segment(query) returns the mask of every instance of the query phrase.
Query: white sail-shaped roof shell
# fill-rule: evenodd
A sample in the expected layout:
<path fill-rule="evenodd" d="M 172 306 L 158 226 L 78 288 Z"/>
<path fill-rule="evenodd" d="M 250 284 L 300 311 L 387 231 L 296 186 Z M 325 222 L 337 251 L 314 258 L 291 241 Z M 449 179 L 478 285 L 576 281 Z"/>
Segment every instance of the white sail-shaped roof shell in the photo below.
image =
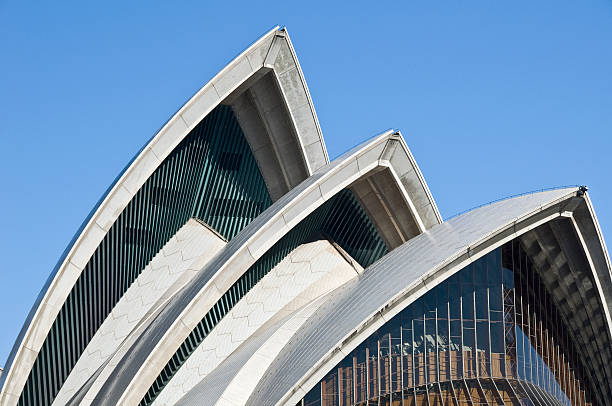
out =
<path fill-rule="evenodd" d="M 205 85 L 173 115 L 141 150 L 119 176 L 101 199 L 67 248 L 42 290 L 28 317 L 5 366 L 6 370 L 0 377 L 0 404 L 13 405 L 17 400 L 38 353 L 61 307 L 89 259 L 120 214 L 139 189 L 160 164 L 201 120 L 220 103 L 232 106 L 249 142 L 272 197 L 276 199 L 329 161 L 314 107 L 305 81 L 287 32 L 277 27 L 268 32 L 238 56 Z M 250 103 L 244 101 L 247 96 L 258 100 Z"/>

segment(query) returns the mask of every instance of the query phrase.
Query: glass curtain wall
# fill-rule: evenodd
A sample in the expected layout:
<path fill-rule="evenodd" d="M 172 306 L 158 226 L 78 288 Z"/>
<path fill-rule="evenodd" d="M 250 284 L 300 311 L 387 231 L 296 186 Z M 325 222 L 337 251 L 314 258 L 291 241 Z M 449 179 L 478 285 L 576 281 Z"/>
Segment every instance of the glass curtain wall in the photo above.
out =
<path fill-rule="evenodd" d="M 588 405 L 592 404 L 591 391 L 585 378 L 585 371 L 564 322 L 539 277 L 537 270 L 517 240 L 495 250 L 456 273 L 407 307 L 366 340 L 341 362 L 297 404 L 303 406 L 337 406 L 360 405 L 400 406 L 409 405 Z"/>

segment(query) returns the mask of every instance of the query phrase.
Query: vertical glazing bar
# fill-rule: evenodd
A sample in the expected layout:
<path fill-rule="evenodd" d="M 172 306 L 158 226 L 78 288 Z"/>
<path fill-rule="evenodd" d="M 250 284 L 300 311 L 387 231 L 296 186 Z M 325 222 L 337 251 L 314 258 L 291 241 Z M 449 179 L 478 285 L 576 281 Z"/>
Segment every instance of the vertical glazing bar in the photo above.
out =
<path fill-rule="evenodd" d="M 404 317 L 403 317 L 406 310 L 405 308 L 401 315 L 399 324 L 400 326 L 399 330 L 400 336 L 400 379 L 401 403 L 404 404 L 405 393 L 404 370 L 404 337 L 403 333 L 404 329 Z"/>
<path fill-rule="evenodd" d="M 444 293 L 446 300 L 446 329 L 447 333 L 446 350 L 446 361 L 445 359 L 446 367 L 446 380 L 451 381 L 452 379 L 452 357 L 451 359 L 452 343 L 450 325 L 451 316 L 450 301 L 450 293 L 449 295 L 450 284 L 447 282 L 445 286 Z"/>
<path fill-rule="evenodd" d="M 370 393 L 370 367 L 369 369 L 370 360 L 369 347 L 367 344 L 365 347 L 365 358 L 366 380 L 365 384 L 366 388 L 366 400 L 369 404 L 369 399 L 371 398 Z"/>
<path fill-rule="evenodd" d="M 337 381 L 336 390 L 336 404 L 340 406 L 344 406 L 342 402 L 343 378 L 342 380 L 343 374 L 343 369 L 340 365 L 336 370 Z"/>
<path fill-rule="evenodd" d="M 323 381 L 321 381 L 319 385 L 320 385 L 320 405 L 324 406 L 325 405 L 324 403 L 323 394 L 324 390 Z"/>
<path fill-rule="evenodd" d="M 381 354 L 380 347 L 380 339 L 378 339 L 377 342 L 377 361 L 376 359 L 377 365 L 377 393 L 376 395 L 380 402 L 380 397 L 382 393 L 381 380 L 381 358 L 383 358 L 379 355 Z"/>
<path fill-rule="evenodd" d="M 463 377 L 463 346 L 461 337 L 462 335 L 461 304 L 461 294 L 458 274 L 456 273 L 449 278 L 448 291 L 448 307 L 449 351 L 449 367 L 450 379 L 458 379 Z"/>
<path fill-rule="evenodd" d="M 491 287 L 489 281 L 489 268 L 487 265 L 487 301 L 488 305 L 487 310 L 487 319 L 486 323 L 487 327 L 486 331 L 487 333 L 487 351 L 486 357 L 488 358 L 488 363 L 485 364 L 485 368 L 487 368 L 488 376 L 493 378 L 493 370 L 492 366 L 493 360 L 492 353 L 491 330 L 491 291 L 490 293 Z"/>
<path fill-rule="evenodd" d="M 439 342 L 438 319 L 438 305 L 437 301 L 438 297 L 437 292 L 437 288 L 434 292 L 434 304 L 435 302 L 434 311 L 434 316 L 435 334 L 434 341 L 435 345 L 434 350 L 435 354 L 434 356 L 436 372 L 435 377 L 436 375 L 436 382 L 440 382 L 440 361 Z"/>
<path fill-rule="evenodd" d="M 353 399 L 353 403 L 357 403 L 357 398 L 358 400 L 357 393 L 357 349 L 355 349 L 352 354 L 353 354 L 352 359 L 353 360 L 352 365 L 352 375 Z"/>
<path fill-rule="evenodd" d="M 388 376 L 388 393 L 391 394 L 390 398 L 392 397 L 393 389 L 393 377 L 392 370 L 393 370 L 392 366 L 393 362 L 392 349 L 392 341 L 391 337 L 392 337 L 391 329 L 388 330 L 390 330 L 388 336 L 388 357 L 389 363 L 387 372 Z"/>
<path fill-rule="evenodd" d="M 417 386 L 416 364 L 415 354 L 415 345 L 416 337 L 415 328 L 414 311 L 413 313 L 413 317 L 411 317 L 412 330 L 412 382 L 412 386 L 413 388 Z"/>
<path fill-rule="evenodd" d="M 473 326 L 474 333 L 473 334 L 473 339 L 472 358 L 474 362 L 474 371 L 472 377 L 478 378 L 480 375 L 480 362 L 478 338 L 478 326 L 477 324 L 478 310 L 476 306 L 476 292 L 477 288 L 476 275 L 479 273 L 480 267 L 475 267 L 476 263 L 472 263 L 472 273 L 471 271 L 472 285 L 471 300 L 472 304 Z M 480 259 L 477 264 L 480 265 Z M 482 275 L 478 275 L 479 278 Z"/>
<path fill-rule="evenodd" d="M 459 351 L 461 355 L 461 376 L 464 381 L 466 376 L 465 367 L 465 358 L 466 358 L 464 342 L 464 330 L 463 326 L 464 322 L 463 317 L 463 285 L 460 278 L 457 278 L 459 288 L 458 292 L 459 298 L 459 306 L 460 326 L 459 330 L 460 330 L 461 343 Z"/>
<path fill-rule="evenodd" d="M 404 365 L 402 371 L 403 387 L 404 389 L 413 387 L 414 383 L 414 356 L 413 337 L 412 306 L 408 306 L 402 313 L 402 358 Z"/>

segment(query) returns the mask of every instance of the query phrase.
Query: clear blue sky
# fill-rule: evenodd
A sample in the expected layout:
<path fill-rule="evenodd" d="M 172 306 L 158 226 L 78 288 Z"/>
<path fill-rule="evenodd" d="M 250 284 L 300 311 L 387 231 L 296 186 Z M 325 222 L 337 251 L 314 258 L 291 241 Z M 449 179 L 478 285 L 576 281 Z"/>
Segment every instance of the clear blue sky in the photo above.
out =
<path fill-rule="evenodd" d="M 333 2 L 168 2 L 162 6 L 147 2 L 102 2 L 96 8 L 80 2 L 0 2 L 0 124 L 2 188 L 0 203 L 0 255 L 3 260 L 0 283 L 0 366 L 4 363 L 27 314 L 47 276 L 83 219 L 119 171 L 176 109 L 238 53 L 276 24 L 287 26 L 306 77 L 331 157 L 390 126 L 402 131 L 417 160 L 444 217 L 504 196 L 556 185 L 587 184 L 607 240 L 612 241 L 612 1 L 455 1 L 427 2 L 379 1 L 338 5 Z"/>

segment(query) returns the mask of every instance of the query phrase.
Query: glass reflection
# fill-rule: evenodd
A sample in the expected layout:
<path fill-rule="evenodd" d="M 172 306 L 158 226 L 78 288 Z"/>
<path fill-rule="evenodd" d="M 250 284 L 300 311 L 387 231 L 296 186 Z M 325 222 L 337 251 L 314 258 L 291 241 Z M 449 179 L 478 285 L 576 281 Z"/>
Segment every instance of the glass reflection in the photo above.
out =
<path fill-rule="evenodd" d="M 484 404 L 536 405 L 541 404 L 586 405 L 591 403 L 590 391 L 586 386 L 584 368 L 573 345 L 564 322 L 539 276 L 537 270 L 519 243 L 513 241 L 479 259 L 453 275 L 408 306 L 360 345 L 307 394 L 300 404 L 309 406 L 364 405 L 475 405 Z"/>

